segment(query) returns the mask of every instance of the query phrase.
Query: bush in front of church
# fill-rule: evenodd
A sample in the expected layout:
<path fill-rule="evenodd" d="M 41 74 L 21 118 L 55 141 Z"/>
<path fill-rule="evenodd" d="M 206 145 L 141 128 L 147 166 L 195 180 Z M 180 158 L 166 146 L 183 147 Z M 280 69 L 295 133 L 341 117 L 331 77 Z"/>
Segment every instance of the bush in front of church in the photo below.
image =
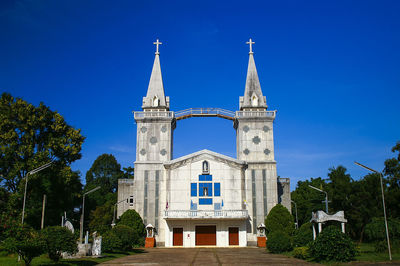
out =
<path fill-rule="evenodd" d="M 50 259 L 56 262 L 60 260 L 62 252 L 67 252 L 70 256 L 78 251 L 77 247 L 77 243 L 74 234 L 69 230 L 65 227 L 57 226 L 51 226 L 46 228 L 42 232 L 42 237 L 46 244 L 45 247 L 46 250 Z"/>
<path fill-rule="evenodd" d="M 312 225 L 309 221 L 308 223 L 304 223 L 297 231 L 296 229 L 293 239 L 293 243 L 295 247 L 304 247 L 308 245 L 309 243 L 313 241 L 313 238 Z"/>
<path fill-rule="evenodd" d="M 127 251 L 132 249 L 132 248 L 135 243 L 135 234 L 134 229 L 128 226 L 124 225 L 117 225 L 111 230 L 111 234 L 113 234 L 120 240 L 121 244 L 121 250 Z M 108 237 L 113 238 L 113 235 Z"/>
<path fill-rule="evenodd" d="M 122 251 L 123 249 L 123 244 L 122 242 L 116 234 L 112 231 L 108 231 L 102 235 L 102 252 L 115 252 Z"/>
<path fill-rule="evenodd" d="M 349 236 L 341 232 L 337 227 L 333 226 L 328 226 L 317 236 L 316 240 L 311 243 L 309 247 L 311 256 L 314 260 L 319 261 L 336 261 L 345 262 L 353 260 L 357 253 L 356 247 L 353 242 Z"/>
<path fill-rule="evenodd" d="M 272 253 L 281 253 L 292 250 L 292 240 L 290 236 L 286 233 L 282 231 L 273 231 L 268 235 L 267 242 L 267 249 Z"/>
<path fill-rule="evenodd" d="M 134 210 L 127 210 L 122 214 L 118 223 L 118 225 L 122 225 L 127 226 L 133 229 L 134 235 L 134 239 L 133 246 L 143 246 L 145 241 L 146 231 L 145 226 L 142 219 L 138 213 Z"/>
<path fill-rule="evenodd" d="M 286 233 L 288 236 L 292 236 L 294 232 L 295 229 L 294 224 L 294 219 L 292 215 L 290 213 L 287 208 L 280 204 L 278 204 L 272 208 L 268 214 L 268 215 L 265 220 L 266 232 L 266 233 L 269 238 L 269 234 L 273 232 L 277 232 L 277 231 Z"/>

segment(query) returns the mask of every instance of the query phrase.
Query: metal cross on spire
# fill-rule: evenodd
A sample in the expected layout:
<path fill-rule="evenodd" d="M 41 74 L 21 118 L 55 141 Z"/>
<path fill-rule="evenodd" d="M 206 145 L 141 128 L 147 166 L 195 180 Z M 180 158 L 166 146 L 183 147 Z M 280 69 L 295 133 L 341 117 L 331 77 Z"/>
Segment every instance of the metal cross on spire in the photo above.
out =
<path fill-rule="evenodd" d="M 245 43 L 248 44 L 249 44 L 250 48 L 250 52 L 248 53 L 253 54 L 252 48 L 252 44 L 256 44 L 255 43 L 254 41 L 253 43 L 251 37 L 248 42 Z"/>
<path fill-rule="evenodd" d="M 154 53 L 158 55 L 159 53 L 159 45 L 163 44 L 160 42 L 159 43 L 159 39 L 157 39 L 156 42 L 152 43 L 156 45 L 156 53 Z"/>

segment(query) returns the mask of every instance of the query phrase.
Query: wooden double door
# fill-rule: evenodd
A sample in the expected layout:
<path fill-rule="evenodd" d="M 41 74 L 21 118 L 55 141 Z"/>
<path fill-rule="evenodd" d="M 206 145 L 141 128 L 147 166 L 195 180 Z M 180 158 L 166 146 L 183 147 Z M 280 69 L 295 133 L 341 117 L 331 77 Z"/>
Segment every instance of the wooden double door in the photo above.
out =
<path fill-rule="evenodd" d="M 216 245 L 216 226 L 196 226 L 195 229 L 196 242 L 196 246 L 207 245 L 211 246 L 212 245 Z"/>

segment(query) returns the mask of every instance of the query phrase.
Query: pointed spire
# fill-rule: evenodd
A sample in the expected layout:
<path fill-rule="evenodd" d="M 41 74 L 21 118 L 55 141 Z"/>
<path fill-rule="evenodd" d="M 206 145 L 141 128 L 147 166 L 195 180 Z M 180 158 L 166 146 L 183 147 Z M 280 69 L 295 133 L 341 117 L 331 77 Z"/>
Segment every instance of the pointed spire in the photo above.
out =
<path fill-rule="evenodd" d="M 240 97 L 240 109 L 243 110 L 243 108 L 267 108 L 266 99 L 263 95 L 262 92 L 259 80 L 255 63 L 254 58 L 254 54 L 252 50 L 252 46 L 255 42 L 254 43 L 251 38 L 247 43 L 250 47 L 248 68 L 245 89 L 244 97 Z"/>
<path fill-rule="evenodd" d="M 160 63 L 159 54 L 160 56 L 159 49 L 159 45 L 162 44 L 157 38 L 157 42 L 152 43 L 156 45 L 156 49 L 154 62 L 150 79 L 146 97 L 143 98 L 143 109 L 150 108 L 165 109 L 169 110 L 169 97 L 165 97 L 162 77 Z"/>

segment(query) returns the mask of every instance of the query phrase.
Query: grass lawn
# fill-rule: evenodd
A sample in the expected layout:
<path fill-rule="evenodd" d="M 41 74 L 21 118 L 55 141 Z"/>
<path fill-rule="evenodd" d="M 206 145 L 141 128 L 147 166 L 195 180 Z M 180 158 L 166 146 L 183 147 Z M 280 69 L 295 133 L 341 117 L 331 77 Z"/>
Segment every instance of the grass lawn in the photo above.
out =
<path fill-rule="evenodd" d="M 360 254 L 356 257 L 357 262 L 358 261 L 370 261 L 374 262 L 383 261 L 389 261 L 389 256 L 387 251 L 382 253 L 376 253 L 374 249 L 374 245 L 369 243 L 363 243 L 359 245 Z M 392 249 L 392 260 L 395 261 L 400 261 L 400 255 L 399 250 L 393 250 L 393 247 Z"/>
<path fill-rule="evenodd" d="M 35 266 L 38 265 L 88 265 L 86 266 L 95 265 L 107 261 L 118 258 L 139 253 L 147 252 L 142 249 L 134 249 L 133 251 L 122 253 L 104 253 L 101 258 L 91 258 L 69 259 L 63 259 L 56 263 L 55 263 L 48 258 L 46 254 L 39 257 L 33 259 L 31 265 Z M 0 266 L 19 265 L 24 265 L 23 261 L 19 262 L 17 261 L 18 255 L 11 255 L 9 256 L 1 254 L 0 257 Z"/>

